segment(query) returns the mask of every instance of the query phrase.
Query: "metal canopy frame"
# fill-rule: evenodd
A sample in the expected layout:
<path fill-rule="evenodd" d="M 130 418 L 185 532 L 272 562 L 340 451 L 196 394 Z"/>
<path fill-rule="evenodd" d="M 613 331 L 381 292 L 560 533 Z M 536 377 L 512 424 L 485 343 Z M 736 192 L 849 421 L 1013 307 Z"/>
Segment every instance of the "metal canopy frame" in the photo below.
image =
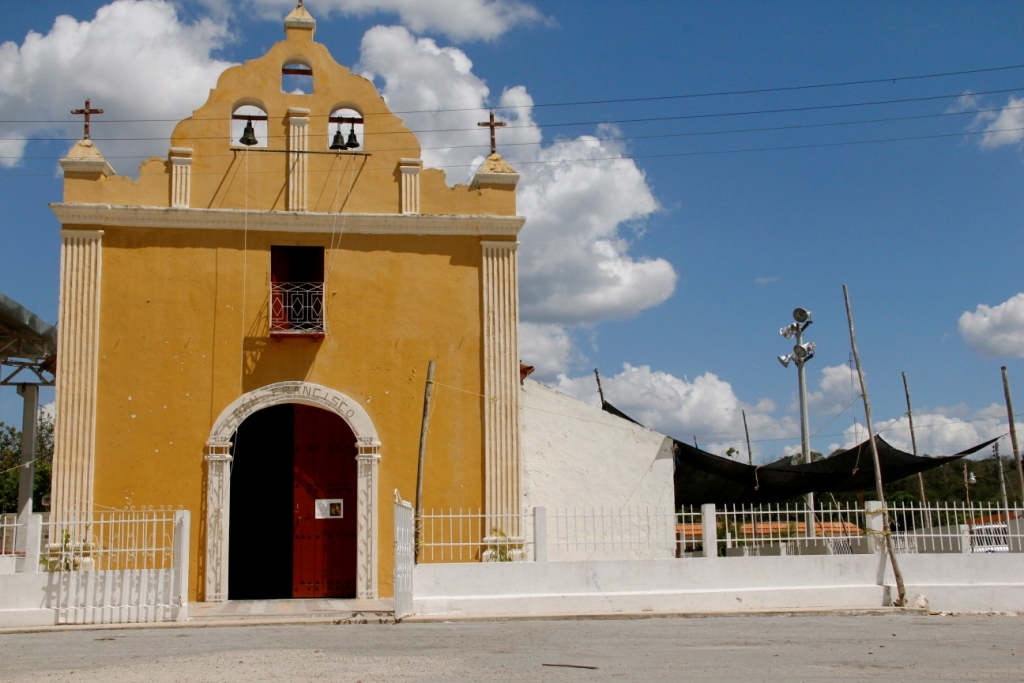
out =
<path fill-rule="evenodd" d="M 36 384 L 46 386 L 53 386 L 56 366 L 57 338 L 55 327 L 45 322 L 39 316 L 0 292 L 0 385 Z"/>

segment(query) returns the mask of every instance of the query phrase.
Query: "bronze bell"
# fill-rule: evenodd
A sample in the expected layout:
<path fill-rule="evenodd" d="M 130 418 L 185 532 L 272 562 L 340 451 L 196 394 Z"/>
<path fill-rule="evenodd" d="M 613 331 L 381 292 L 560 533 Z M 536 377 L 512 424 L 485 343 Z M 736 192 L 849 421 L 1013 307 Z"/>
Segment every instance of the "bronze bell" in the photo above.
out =
<path fill-rule="evenodd" d="M 350 149 L 358 148 L 359 144 L 358 140 L 354 131 L 354 123 L 350 127 L 350 132 L 347 139 L 347 148 Z"/>
<path fill-rule="evenodd" d="M 249 118 L 244 129 L 243 134 L 239 141 L 241 145 L 250 146 L 258 144 L 258 140 L 256 139 L 251 117 Z"/>
<path fill-rule="evenodd" d="M 341 130 L 339 125 L 333 138 L 332 144 L 330 146 L 330 150 L 341 151 L 346 149 L 346 144 Z"/>

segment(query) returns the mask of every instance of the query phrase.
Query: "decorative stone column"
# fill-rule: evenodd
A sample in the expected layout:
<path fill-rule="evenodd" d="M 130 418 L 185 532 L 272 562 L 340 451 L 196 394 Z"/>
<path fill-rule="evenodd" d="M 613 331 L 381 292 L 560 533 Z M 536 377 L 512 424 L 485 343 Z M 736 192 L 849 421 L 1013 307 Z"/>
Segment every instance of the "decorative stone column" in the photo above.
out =
<path fill-rule="evenodd" d="M 56 376 L 56 424 L 54 449 L 51 523 L 57 524 L 73 520 L 92 511 L 95 449 L 97 387 L 102 263 L 102 230 L 62 230 L 58 343 L 60 354 Z"/>
<path fill-rule="evenodd" d="M 190 208 L 192 148 L 183 148 L 171 147 L 169 153 L 172 168 L 171 183 L 171 206 L 177 208 Z"/>
<path fill-rule="evenodd" d="M 485 498 L 485 514 L 487 518 L 487 533 L 496 528 L 511 538 L 520 538 L 521 484 L 519 421 L 519 390 L 517 241 L 482 241 L 483 257 L 482 293 L 484 322 L 484 336 Z"/>
<path fill-rule="evenodd" d="M 420 181 L 419 174 L 423 166 L 423 159 L 400 158 L 399 163 L 399 169 L 401 173 L 401 214 L 420 214 Z"/>
<path fill-rule="evenodd" d="M 307 173 L 308 161 L 306 153 L 308 149 L 308 135 L 309 109 L 301 108 L 289 108 L 288 113 L 289 130 L 288 137 L 289 162 L 288 177 L 288 209 L 294 211 L 307 211 Z"/>
<path fill-rule="evenodd" d="M 357 443 L 358 478 L 357 483 L 357 597 L 361 599 L 376 599 L 378 582 L 378 539 L 377 516 L 379 453 L 380 443 L 373 439 L 360 437 Z"/>
<path fill-rule="evenodd" d="M 204 601 L 209 602 L 222 602 L 228 600 L 228 576 L 229 558 L 228 547 L 230 516 L 230 465 L 233 459 L 230 453 L 232 442 L 225 440 L 212 440 L 207 443 L 206 464 L 206 507 L 205 578 Z"/>

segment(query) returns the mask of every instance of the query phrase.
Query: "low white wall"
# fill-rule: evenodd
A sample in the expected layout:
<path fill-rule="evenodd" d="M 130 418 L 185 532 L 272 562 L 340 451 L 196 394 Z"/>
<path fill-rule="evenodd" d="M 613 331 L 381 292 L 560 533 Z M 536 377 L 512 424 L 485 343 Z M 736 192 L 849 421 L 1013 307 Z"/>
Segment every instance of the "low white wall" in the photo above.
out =
<path fill-rule="evenodd" d="M 527 378 L 521 388 L 521 449 L 523 510 L 546 507 L 550 524 L 548 530 L 549 556 L 553 559 L 644 559 L 674 556 L 674 530 L 671 519 L 664 520 L 664 548 L 653 549 L 649 546 L 639 550 L 620 544 L 613 548 L 608 543 L 599 550 L 557 547 L 559 527 L 552 518 L 567 507 L 582 510 L 661 510 L 671 514 L 674 504 L 672 440 L 667 437 L 591 406 Z M 623 517 L 615 520 L 616 525 L 635 524 L 637 533 L 643 533 L 648 523 Z M 601 530 L 601 521 L 581 520 L 577 523 Z M 578 520 L 569 520 L 570 529 Z"/>
<path fill-rule="evenodd" d="M 884 585 L 878 585 L 879 555 L 705 558 L 671 560 L 446 564 L 420 564 L 414 568 L 414 613 L 424 615 L 501 615 L 592 614 L 631 612 L 673 613 L 781 609 L 842 609 L 882 607 L 896 591 L 890 574 Z M 1024 554 L 995 555 L 906 555 L 898 557 L 907 585 L 907 597 L 924 594 L 932 610 L 956 612 L 1024 612 Z"/>
<path fill-rule="evenodd" d="M 57 619 L 57 611 L 50 608 L 53 592 L 50 585 L 48 573 L 0 574 L 0 627 L 51 625 L 55 624 Z"/>
<path fill-rule="evenodd" d="M 860 608 L 881 606 L 885 589 L 874 582 L 877 565 L 874 555 L 842 556 L 766 557 L 668 560 L 416 565 L 414 572 L 414 610 L 416 614 L 486 615 L 509 614 L 591 614 L 625 612 L 661 613 L 811 608 Z"/>
<path fill-rule="evenodd" d="M 897 561 L 904 579 L 908 599 L 919 593 L 926 597 L 932 610 L 948 612 L 997 612 L 1024 613 L 1024 553 L 976 553 L 972 554 L 946 554 L 898 555 Z M 886 583 L 893 587 L 891 594 L 895 595 L 895 580 L 892 573 L 891 564 L 887 563 Z"/>

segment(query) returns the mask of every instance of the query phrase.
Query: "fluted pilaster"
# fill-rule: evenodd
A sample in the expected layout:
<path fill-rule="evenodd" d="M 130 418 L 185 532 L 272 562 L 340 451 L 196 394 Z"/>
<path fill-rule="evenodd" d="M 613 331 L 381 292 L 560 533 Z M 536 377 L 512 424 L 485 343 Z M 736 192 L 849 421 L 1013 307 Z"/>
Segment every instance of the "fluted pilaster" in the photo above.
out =
<path fill-rule="evenodd" d="M 288 209 L 294 211 L 307 211 L 307 167 L 308 135 L 309 109 L 289 108 L 289 130 L 288 138 L 289 160 L 288 189 Z"/>
<path fill-rule="evenodd" d="M 485 446 L 485 510 L 488 533 L 496 529 L 513 538 L 520 536 L 521 480 L 519 425 L 519 391 L 517 241 L 483 241 L 484 380 Z"/>
<path fill-rule="evenodd" d="M 56 380 L 56 424 L 54 450 L 51 522 L 60 523 L 91 513 L 93 501 L 100 310 L 100 292 L 102 269 L 102 230 L 63 230 L 62 234 L 60 296 L 58 326 L 58 358 Z"/>

